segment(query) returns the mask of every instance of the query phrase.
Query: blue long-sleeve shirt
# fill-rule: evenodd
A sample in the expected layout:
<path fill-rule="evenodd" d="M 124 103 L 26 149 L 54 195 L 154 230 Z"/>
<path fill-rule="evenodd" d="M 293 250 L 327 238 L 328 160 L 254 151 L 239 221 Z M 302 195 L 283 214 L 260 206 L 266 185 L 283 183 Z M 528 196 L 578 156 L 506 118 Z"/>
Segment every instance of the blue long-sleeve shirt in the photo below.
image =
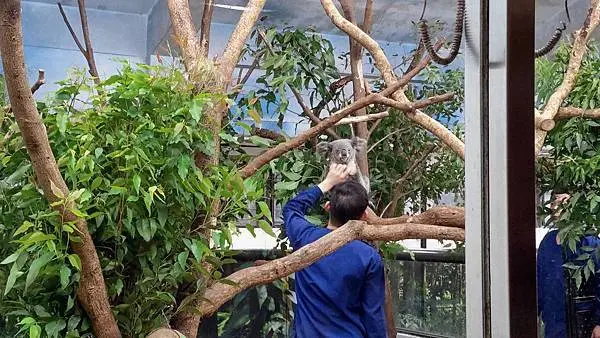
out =
<path fill-rule="evenodd" d="M 384 309 L 384 300 L 385 286 L 383 261 L 375 249 L 364 242 L 354 240 L 331 254 L 322 258 L 310 266 L 296 273 L 295 277 L 296 283 L 297 305 L 294 318 L 295 336 L 301 338 L 348 338 L 361 337 L 386 338 L 386 331 Z M 308 210 L 316 205 L 323 194 L 317 185 L 300 193 L 283 207 L 284 222 L 287 235 L 294 250 L 311 243 L 331 232 L 329 229 L 318 227 L 307 221 L 304 217 Z"/>
<path fill-rule="evenodd" d="M 568 337 L 567 330 L 567 308 L 564 272 L 563 264 L 568 261 L 572 261 L 582 253 L 581 246 L 596 247 L 600 244 L 600 238 L 593 236 L 584 237 L 581 242 L 577 244 L 575 253 L 568 249 L 564 249 L 561 245 L 557 244 L 557 230 L 553 230 L 548 232 L 541 242 L 538 249 L 537 270 L 538 311 L 544 323 L 545 338 L 564 338 Z M 580 304 L 577 310 L 590 309 L 593 311 L 593 319 L 596 325 L 600 324 L 600 283 L 595 275 L 591 276 L 595 279 L 596 293 L 596 297 L 593 302 Z M 596 268 L 600 267 L 598 260 L 594 258 L 596 264 Z"/>

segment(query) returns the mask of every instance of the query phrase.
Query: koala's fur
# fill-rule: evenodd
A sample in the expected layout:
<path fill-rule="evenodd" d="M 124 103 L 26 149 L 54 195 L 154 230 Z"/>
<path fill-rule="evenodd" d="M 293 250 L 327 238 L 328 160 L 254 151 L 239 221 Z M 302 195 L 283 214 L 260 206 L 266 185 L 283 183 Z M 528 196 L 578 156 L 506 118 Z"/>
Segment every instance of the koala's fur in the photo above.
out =
<path fill-rule="evenodd" d="M 370 182 L 368 177 L 363 175 L 360 170 L 356 161 L 356 154 L 367 150 L 367 142 L 363 139 L 355 137 L 351 139 L 341 139 L 330 142 L 324 141 L 317 144 L 317 152 L 325 158 L 327 162 L 327 169 L 333 164 L 344 164 L 354 169 L 355 174 L 349 177 L 361 184 L 366 190 L 369 195 L 370 191 Z M 326 169 L 326 171 L 324 175 L 328 174 Z"/>

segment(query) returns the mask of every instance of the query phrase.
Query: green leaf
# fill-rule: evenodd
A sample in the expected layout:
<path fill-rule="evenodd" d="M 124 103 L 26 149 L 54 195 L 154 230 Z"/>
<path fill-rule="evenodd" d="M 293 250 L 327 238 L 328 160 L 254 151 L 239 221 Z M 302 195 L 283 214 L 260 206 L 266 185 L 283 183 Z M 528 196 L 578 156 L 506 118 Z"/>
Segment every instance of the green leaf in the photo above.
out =
<path fill-rule="evenodd" d="M 180 122 L 176 124 L 174 128 L 174 135 L 172 136 L 177 136 L 182 130 L 184 126 L 184 123 L 182 122 Z"/>
<path fill-rule="evenodd" d="M 202 111 L 202 107 L 200 102 L 198 101 L 200 100 L 195 99 L 194 101 L 193 99 L 190 109 L 190 113 L 195 122 L 198 123 L 200 119 Z"/>
<path fill-rule="evenodd" d="M 299 181 L 292 182 L 288 182 L 284 181 L 283 182 L 279 182 L 275 184 L 274 188 L 276 189 L 274 190 L 296 190 L 299 184 Z"/>
<path fill-rule="evenodd" d="M 261 214 L 269 219 L 270 222 L 273 222 L 272 216 L 268 206 L 264 201 L 259 201 L 258 204 L 261 211 Z"/>
<path fill-rule="evenodd" d="M 253 237 L 257 237 L 256 236 L 254 229 L 254 226 L 251 224 L 246 224 L 246 229 L 250 232 Z"/>
<path fill-rule="evenodd" d="M 45 308 L 43 306 L 39 305 L 35 305 L 34 308 L 34 310 L 36 314 L 39 318 L 50 318 L 51 316 L 51 314 L 47 312 Z"/>
<path fill-rule="evenodd" d="M 45 253 L 45 254 L 37 258 L 32 262 L 27 275 L 26 279 L 25 288 L 26 293 L 29 287 L 35 280 L 39 274 L 40 270 L 54 257 L 54 253 Z"/>
<path fill-rule="evenodd" d="M 152 238 L 152 232 L 150 224 L 150 222 L 147 218 L 142 220 L 137 224 L 137 228 L 138 232 L 146 242 L 149 242 Z"/>
<path fill-rule="evenodd" d="M 81 271 L 81 261 L 78 255 L 76 254 L 70 254 L 68 257 L 68 259 L 72 266 L 76 268 L 79 271 Z"/>
<path fill-rule="evenodd" d="M 58 338 L 62 330 L 66 329 L 66 323 L 63 319 L 60 319 L 50 322 L 45 325 L 45 331 L 49 338 Z"/>
<path fill-rule="evenodd" d="M 68 325 L 67 330 L 70 331 L 75 329 L 79 323 L 81 319 L 79 316 L 75 315 L 73 316 L 71 316 L 68 321 Z"/>
<path fill-rule="evenodd" d="M 181 179 L 186 179 L 191 163 L 191 158 L 189 155 L 185 154 L 179 157 L 178 166 L 178 173 Z"/>
<path fill-rule="evenodd" d="M 21 253 L 21 251 L 16 251 L 18 252 L 15 252 L 3 260 L 0 264 L 3 265 L 9 264 L 15 262 Z"/>
<path fill-rule="evenodd" d="M 68 285 L 70 280 L 71 273 L 71 270 L 66 266 L 61 266 L 60 271 L 60 278 L 61 286 L 64 290 Z"/>
<path fill-rule="evenodd" d="M 177 260 L 181 268 L 184 270 L 186 269 L 186 264 L 189 253 L 188 251 L 184 251 L 179 254 L 178 253 Z"/>
<path fill-rule="evenodd" d="M 268 147 L 271 145 L 271 141 L 267 139 L 254 135 L 250 137 L 250 141 L 255 145 L 259 146 L 260 147 Z"/>
<path fill-rule="evenodd" d="M 41 327 L 37 324 L 36 324 L 29 327 L 29 338 L 37 338 L 41 337 L 41 333 L 42 331 Z"/>
<path fill-rule="evenodd" d="M 258 223 L 259 227 L 269 235 L 273 237 L 276 237 L 276 235 L 273 231 L 272 227 L 265 221 L 263 220 L 259 220 Z"/>
<path fill-rule="evenodd" d="M 56 114 L 56 118 L 57 124 L 60 134 L 64 134 L 66 131 L 67 126 L 69 117 L 67 113 L 66 112 L 61 110 Z"/>
<path fill-rule="evenodd" d="M 116 293 L 116 295 L 120 295 L 124 286 L 123 281 L 121 279 L 117 279 L 113 287 Z"/>
<path fill-rule="evenodd" d="M 30 228 L 34 226 L 31 222 L 27 221 L 24 221 L 22 225 L 17 229 L 13 236 L 14 237 L 25 232 Z"/>
<path fill-rule="evenodd" d="M 65 197 L 63 193 L 55 184 L 51 179 L 50 181 L 50 185 L 52 193 L 58 198 L 60 199 L 64 199 L 64 197 Z"/>
<path fill-rule="evenodd" d="M 13 287 L 17 279 L 25 273 L 20 271 L 20 270 L 28 259 L 28 255 L 26 252 L 22 252 L 11 268 L 6 284 L 5 288 L 4 295 L 7 295 Z"/>
<path fill-rule="evenodd" d="M 168 208 L 162 206 L 157 209 L 158 213 L 158 220 L 161 227 L 164 228 L 165 225 L 168 217 Z"/>
<path fill-rule="evenodd" d="M 132 180 L 133 181 L 133 185 L 136 192 L 137 193 L 139 193 L 140 183 L 141 185 L 141 179 L 139 175 L 137 174 L 135 174 Z"/>

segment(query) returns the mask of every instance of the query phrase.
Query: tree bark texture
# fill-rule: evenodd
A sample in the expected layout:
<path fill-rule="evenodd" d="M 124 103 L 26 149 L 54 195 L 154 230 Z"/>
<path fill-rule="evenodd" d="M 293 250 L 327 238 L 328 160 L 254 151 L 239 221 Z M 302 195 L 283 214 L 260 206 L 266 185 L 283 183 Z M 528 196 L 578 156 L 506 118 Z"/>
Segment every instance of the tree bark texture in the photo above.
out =
<path fill-rule="evenodd" d="M 31 160 L 37 183 L 41 187 L 48 202 L 52 203 L 62 199 L 53 192 L 58 189 L 62 195 L 68 196 L 68 189 L 60 173 L 47 137 L 46 129 L 37 110 L 27 79 L 24 56 L 21 20 L 21 8 L 19 0 L 3 0 L 0 4 L 0 18 L 1 22 L 0 39 L 0 48 L 10 102 L 15 117 Z M 78 299 L 90 318 L 96 336 L 111 338 L 120 337 L 120 331 L 112 314 L 108 298 L 100 264 L 95 247 L 85 221 L 71 213 L 68 205 L 55 207 L 67 222 L 74 221 L 80 233 L 81 243 L 72 242 L 73 251 L 80 257 L 82 265 L 80 281 L 77 293 Z"/>

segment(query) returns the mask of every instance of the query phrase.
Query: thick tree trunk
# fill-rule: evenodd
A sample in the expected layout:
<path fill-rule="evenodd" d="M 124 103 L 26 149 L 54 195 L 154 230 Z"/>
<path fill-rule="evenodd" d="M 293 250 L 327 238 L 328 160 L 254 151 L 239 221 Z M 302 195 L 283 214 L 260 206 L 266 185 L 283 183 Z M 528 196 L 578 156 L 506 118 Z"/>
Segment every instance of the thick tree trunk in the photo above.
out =
<path fill-rule="evenodd" d="M 51 203 L 60 200 L 60 196 L 56 196 L 57 188 L 63 196 L 68 196 L 68 189 L 59 171 L 47 137 L 46 129 L 37 110 L 26 76 L 21 21 L 21 9 L 19 0 L 2 0 L 0 4 L 0 18 L 1 22 L 0 37 L 0 48 L 11 107 L 20 129 L 36 176 L 36 181 L 42 189 L 47 200 Z M 77 293 L 78 299 L 83 306 L 90 318 L 96 337 L 102 337 L 113 338 L 121 336 L 110 307 L 100 264 L 95 247 L 85 221 L 77 217 L 65 207 L 61 206 L 56 208 L 67 222 L 74 221 L 81 235 L 82 243 L 72 242 L 73 250 L 81 259 L 82 267 L 79 287 Z"/>

